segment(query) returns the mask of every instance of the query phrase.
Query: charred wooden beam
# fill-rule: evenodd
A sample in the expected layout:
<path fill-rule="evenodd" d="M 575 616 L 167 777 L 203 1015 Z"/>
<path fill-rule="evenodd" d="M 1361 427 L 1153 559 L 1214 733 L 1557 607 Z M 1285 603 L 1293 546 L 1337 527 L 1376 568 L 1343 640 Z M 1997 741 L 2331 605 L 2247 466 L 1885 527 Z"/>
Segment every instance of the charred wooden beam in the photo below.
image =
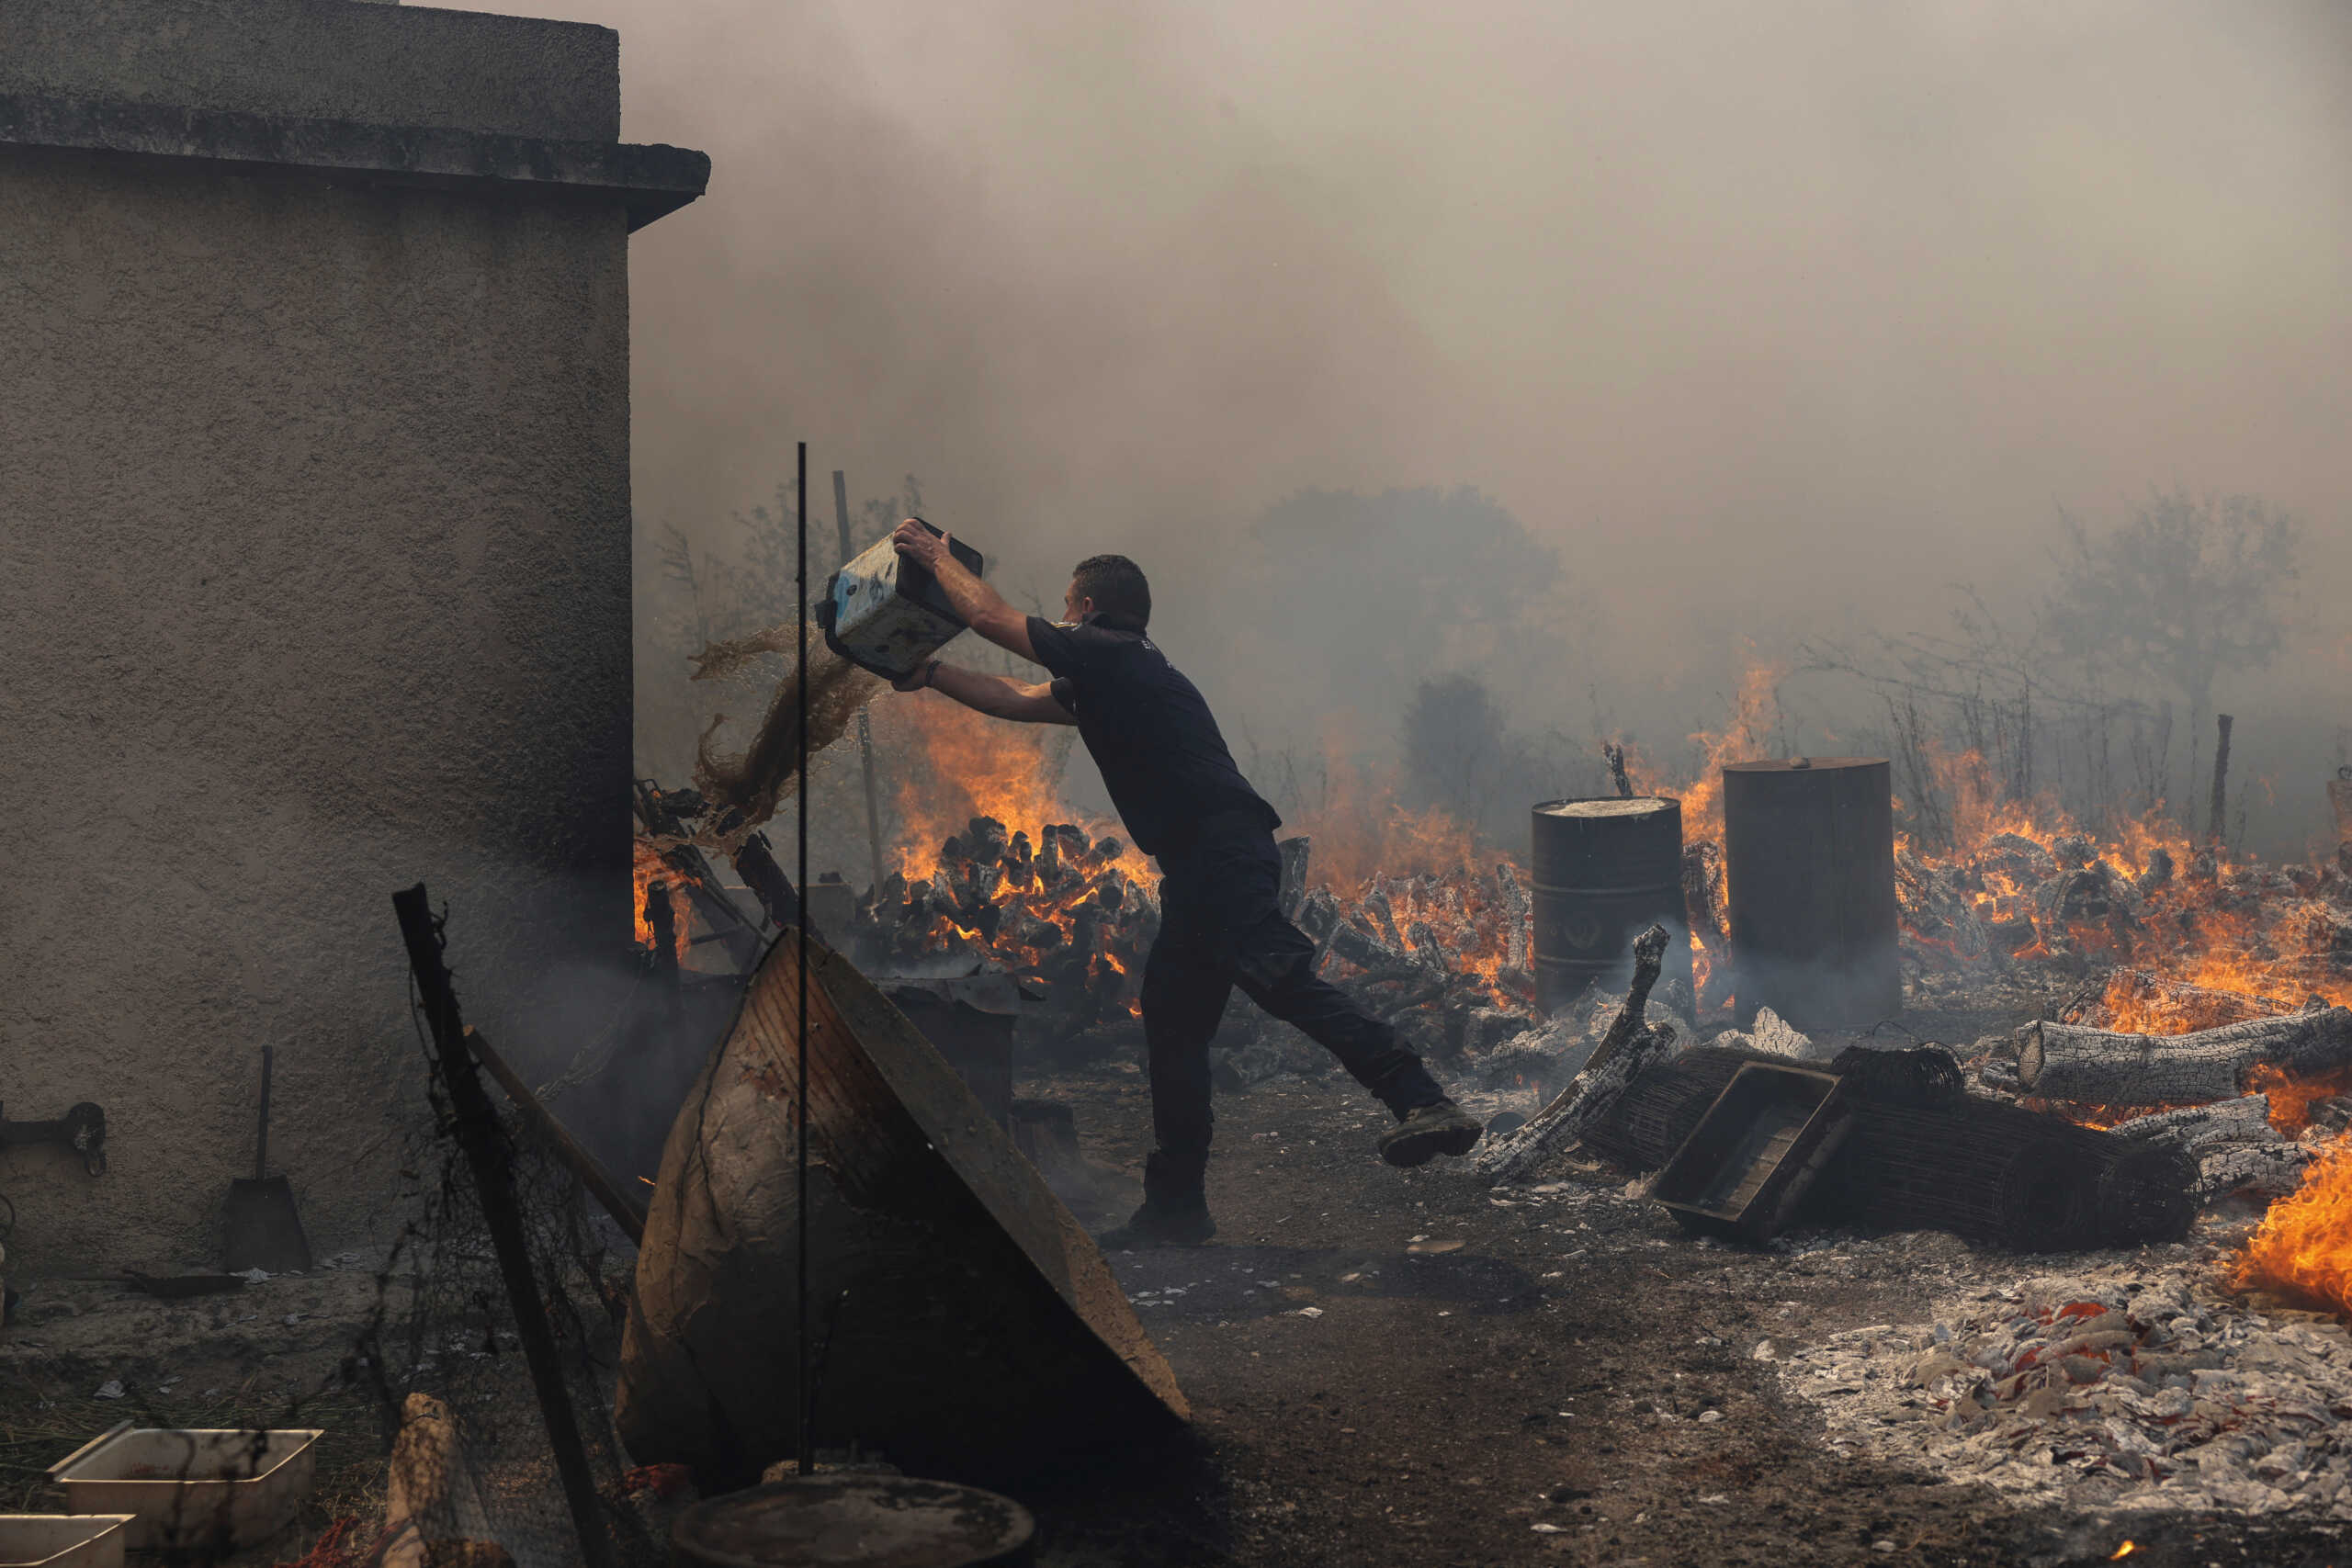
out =
<path fill-rule="evenodd" d="M 1283 840 L 1277 845 L 1281 864 L 1278 905 L 1284 918 L 1295 920 L 1306 894 L 1306 883 L 1311 846 L 1309 837 L 1302 835 Z"/>
<path fill-rule="evenodd" d="M 2233 717 L 2227 714 L 2217 715 L 2217 738 L 2208 828 L 2208 841 L 2218 848 L 2224 842 L 2226 821 L 2226 786 Z"/>
<path fill-rule="evenodd" d="M 1573 1145 L 1587 1129 L 1606 1115 L 1634 1079 L 1670 1053 L 1678 1037 L 1670 1026 L 1640 1029 L 1606 1066 L 1582 1073 L 1534 1119 L 1499 1140 L 1488 1140 L 1474 1156 L 1473 1170 L 1492 1184 L 1500 1185 L 1526 1179 L 1555 1156 Z"/>

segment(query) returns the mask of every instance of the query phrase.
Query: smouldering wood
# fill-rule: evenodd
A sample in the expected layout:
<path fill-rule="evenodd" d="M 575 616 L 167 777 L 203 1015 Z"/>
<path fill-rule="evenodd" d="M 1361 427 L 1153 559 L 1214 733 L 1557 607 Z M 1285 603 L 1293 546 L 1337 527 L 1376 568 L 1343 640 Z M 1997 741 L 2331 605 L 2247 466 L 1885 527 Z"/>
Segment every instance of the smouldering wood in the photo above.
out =
<path fill-rule="evenodd" d="M 2019 1082 L 2025 1092 L 2042 1099 L 2111 1105 L 2200 1104 L 2245 1094 L 2254 1067 L 2267 1064 L 2298 1077 L 2313 1077 L 2352 1066 L 2352 1009 L 2332 1007 L 2171 1036 L 2121 1033 L 2043 1021 L 2020 1030 Z"/>
<path fill-rule="evenodd" d="M 1624 1003 L 1583 1072 L 1532 1121 L 1504 1138 L 1488 1140 L 1473 1158 L 1474 1170 L 1492 1183 L 1501 1184 L 1523 1179 L 1572 1143 L 1611 1108 L 1635 1077 L 1668 1053 L 1675 1038 L 1671 1030 L 1645 1029 L 1642 1020 L 1649 995 L 1659 976 L 1668 937 L 1663 927 L 1653 925 L 1634 942 L 1634 974 Z"/>

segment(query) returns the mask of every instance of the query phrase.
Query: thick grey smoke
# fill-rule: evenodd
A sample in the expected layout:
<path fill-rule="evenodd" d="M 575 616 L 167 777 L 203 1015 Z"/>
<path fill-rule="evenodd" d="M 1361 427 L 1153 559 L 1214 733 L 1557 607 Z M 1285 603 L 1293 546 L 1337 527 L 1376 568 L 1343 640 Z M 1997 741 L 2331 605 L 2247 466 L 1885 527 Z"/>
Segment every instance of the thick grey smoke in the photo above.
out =
<path fill-rule="evenodd" d="M 2114 516 L 2158 488 L 2258 494 L 2310 525 L 2306 592 L 2326 600 L 2352 573 L 2343 426 L 2352 374 L 2352 16 L 2335 5 L 1929 3 L 1501 5 L 1209 0 L 1181 6 L 1062 0 L 784 6 L 766 0 L 532 0 L 511 8 L 608 23 L 623 31 L 627 135 L 704 147 L 717 162 L 709 196 L 633 242 L 638 518 L 718 540 L 730 514 L 770 494 L 798 437 L 867 495 L 919 473 L 939 519 L 984 543 L 1006 580 L 1052 595 L 1077 554 L 1125 549 L 1154 573 L 1163 640 L 1231 712 L 1287 715 L 1299 702 L 1257 703 L 1287 671 L 1247 666 L 1222 620 L 1252 565 L 1249 525 L 1299 491 L 1476 486 L 1563 557 L 1570 669 L 1542 683 L 1559 702 L 1676 731 L 1702 714 L 1635 716 L 1644 689 L 1727 690 L 1743 644 L 1939 619 L 1958 579 L 2021 604 L 2046 572 L 2058 509 Z M 2311 636 L 2274 686 L 2352 676 L 2345 638 Z M 1351 607 L 1290 558 L 1295 615 L 1342 625 Z M 2352 715 L 2312 711 L 2323 736 Z"/>

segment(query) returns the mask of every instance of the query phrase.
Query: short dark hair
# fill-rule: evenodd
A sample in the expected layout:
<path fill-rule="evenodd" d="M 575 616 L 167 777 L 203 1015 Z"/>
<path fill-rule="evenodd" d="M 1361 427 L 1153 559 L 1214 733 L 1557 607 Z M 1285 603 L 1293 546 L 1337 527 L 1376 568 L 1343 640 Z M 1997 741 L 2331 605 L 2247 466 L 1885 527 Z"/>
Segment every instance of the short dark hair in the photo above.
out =
<path fill-rule="evenodd" d="M 1148 625 L 1152 608 L 1148 583 L 1141 569 L 1128 558 L 1112 553 L 1089 557 L 1073 569 L 1073 587 L 1078 599 L 1091 599 L 1097 611 L 1133 621 L 1139 628 Z"/>

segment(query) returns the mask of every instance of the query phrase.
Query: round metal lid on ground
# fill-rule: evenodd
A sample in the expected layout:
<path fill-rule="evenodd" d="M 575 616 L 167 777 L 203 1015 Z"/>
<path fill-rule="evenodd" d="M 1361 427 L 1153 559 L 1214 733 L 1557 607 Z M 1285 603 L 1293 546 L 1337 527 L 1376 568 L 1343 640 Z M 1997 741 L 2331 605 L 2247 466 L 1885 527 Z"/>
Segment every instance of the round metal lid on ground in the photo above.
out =
<path fill-rule="evenodd" d="M 707 1500 L 682 1515 L 673 1532 L 673 1562 L 721 1568 L 987 1568 L 1030 1563 L 1035 1521 L 1027 1510 L 1010 1499 L 978 1488 L 900 1477 L 842 1475 L 797 1477 Z"/>
<path fill-rule="evenodd" d="M 1679 806 L 1679 802 L 1668 798 L 1650 796 L 1613 797 L 1568 799 L 1542 803 L 1534 808 L 1539 813 L 1554 817 L 1604 818 L 1647 815 Z"/>

